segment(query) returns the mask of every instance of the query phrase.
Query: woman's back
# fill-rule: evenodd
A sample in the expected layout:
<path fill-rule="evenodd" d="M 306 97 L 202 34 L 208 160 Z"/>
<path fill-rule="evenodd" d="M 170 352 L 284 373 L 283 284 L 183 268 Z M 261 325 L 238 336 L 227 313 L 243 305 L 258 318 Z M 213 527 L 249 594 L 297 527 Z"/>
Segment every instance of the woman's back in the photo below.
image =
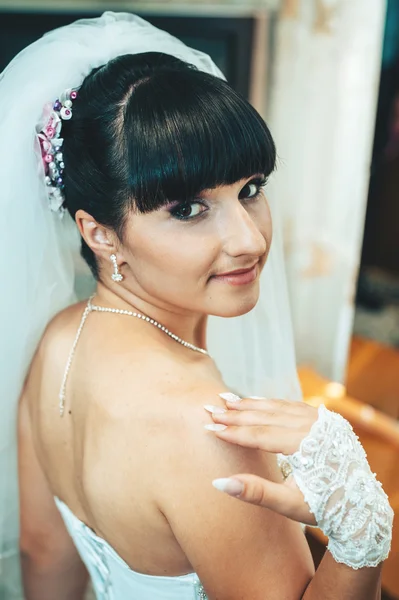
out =
<path fill-rule="evenodd" d="M 210 422 L 202 404 L 222 404 L 217 394 L 225 389 L 219 373 L 210 358 L 181 347 L 149 324 L 124 315 L 91 313 L 84 326 L 75 352 L 67 382 L 64 417 L 60 416 L 58 394 L 69 355 L 85 305 L 74 305 L 56 317 L 47 330 L 33 364 L 27 391 L 35 449 L 65 523 L 91 574 L 98 594 L 108 586 L 121 597 L 123 587 L 130 586 L 131 597 L 154 598 L 191 598 L 194 593 L 203 594 L 195 570 L 210 571 L 205 556 L 213 556 L 216 561 L 213 577 L 220 578 L 227 590 L 238 573 L 225 571 L 227 565 L 234 565 L 238 557 L 227 557 L 237 543 L 252 559 L 245 538 L 258 550 L 260 540 L 264 556 L 252 556 L 263 566 L 269 553 L 271 567 L 273 550 L 284 529 L 290 530 L 301 547 L 297 526 L 276 515 L 235 502 L 211 488 L 211 480 L 222 472 L 249 469 L 279 477 L 271 461 L 253 450 L 226 447 L 203 430 L 203 424 Z M 303 560 L 294 549 L 292 559 L 285 555 L 284 564 L 296 570 Z M 246 567 L 247 573 L 259 566 L 253 564 Z M 297 589 L 299 581 L 289 585 Z"/>
<path fill-rule="evenodd" d="M 174 455 L 185 450 L 178 445 L 180 419 L 188 419 L 195 406 L 183 406 L 178 396 L 172 406 L 169 394 L 175 384 L 182 384 L 189 371 L 199 382 L 224 386 L 211 360 L 182 348 L 178 353 L 180 364 L 162 343 L 162 333 L 148 331 L 150 325 L 135 321 L 129 316 L 90 314 L 79 341 L 68 378 L 65 414 L 61 419 L 58 407 L 58 396 L 69 353 L 85 306 L 81 304 L 69 308 L 58 316 L 50 326 L 43 340 L 37 363 L 37 375 L 33 370 L 34 391 L 31 395 L 32 426 L 39 456 L 54 494 L 64 502 L 78 518 L 111 544 L 135 570 L 145 573 L 178 575 L 190 572 L 191 566 L 182 554 L 160 509 L 159 491 L 162 477 L 170 478 Z M 198 412 L 198 428 L 209 420 L 202 408 Z"/>

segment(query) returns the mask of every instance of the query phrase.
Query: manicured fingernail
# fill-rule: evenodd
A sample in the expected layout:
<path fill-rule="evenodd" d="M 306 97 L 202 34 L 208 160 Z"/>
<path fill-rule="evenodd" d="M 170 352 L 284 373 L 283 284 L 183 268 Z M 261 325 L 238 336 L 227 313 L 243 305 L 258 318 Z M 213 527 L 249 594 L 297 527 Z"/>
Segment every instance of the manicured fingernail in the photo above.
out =
<path fill-rule="evenodd" d="M 221 407 L 212 405 L 204 405 L 204 409 L 209 412 L 213 414 L 219 414 L 226 413 L 227 411 Z"/>
<path fill-rule="evenodd" d="M 219 396 L 224 400 L 230 402 L 237 402 L 241 401 L 241 398 L 235 394 L 231 392 L 227 392 L 223 393 L 220 393 Z"/>
<path fill-rule="evenodd" d="M 221 478 L 213 480 L 212 485 L 218 490 L 226 493 L 232 496 L 239 496 L 244 490 L 244 484 L 240 481 L 236 479 L 232 478 Z"/>
<path fill-rule="evenodd" d="M 265 397 L 255 396 L 248 396 L 249 399 L 261 400 L 265 400 L 266 399 Z"/>
<path fill-rule="evenodd" d="M 204 428 L 210 431 L 222 431 L 226 429 L 227 427 L 226 425 L 220 424 L 208 424 L 204 426 Z"/>

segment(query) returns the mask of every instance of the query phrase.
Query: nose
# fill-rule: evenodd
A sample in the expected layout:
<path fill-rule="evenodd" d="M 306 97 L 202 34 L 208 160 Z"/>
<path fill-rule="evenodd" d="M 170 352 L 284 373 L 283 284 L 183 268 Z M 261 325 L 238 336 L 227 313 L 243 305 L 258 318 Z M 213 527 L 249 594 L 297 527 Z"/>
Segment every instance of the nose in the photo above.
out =
<path fill-rule="evenodd" d="M 260 224 L 251 216 L 242 204 L 238 201 L 232 206 L 227 219 L 224 225 L 224 251 L 231 257 L 248 256 L 255 258 L 261 257 L 267 251 L 267 242 L 260 228 Z"/>

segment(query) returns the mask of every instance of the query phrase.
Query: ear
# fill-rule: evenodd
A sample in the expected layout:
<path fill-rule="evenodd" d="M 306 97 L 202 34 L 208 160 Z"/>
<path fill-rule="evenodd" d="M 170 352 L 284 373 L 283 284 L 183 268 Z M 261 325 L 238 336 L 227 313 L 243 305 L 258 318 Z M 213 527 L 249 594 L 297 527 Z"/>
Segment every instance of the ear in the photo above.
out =
<path fill-rule="evenodd" d="M 75 215 L 75 220 L 81 235 L 86 243 L 97 257 L 109 261 L 110 254 L 116 254 L 118 245 L 116 236 L 114 232 L 108 228 L 98 223 L 90 214 L 83 210 L 79 209 Z"/>

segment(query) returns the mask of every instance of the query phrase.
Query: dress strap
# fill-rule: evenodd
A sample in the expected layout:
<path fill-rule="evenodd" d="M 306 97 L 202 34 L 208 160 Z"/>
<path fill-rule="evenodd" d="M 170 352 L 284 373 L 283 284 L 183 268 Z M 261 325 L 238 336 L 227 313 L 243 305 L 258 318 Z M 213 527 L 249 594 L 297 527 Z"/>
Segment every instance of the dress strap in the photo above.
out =
<path fill-rule="evenodd" d="M 75 351 L 86 320 L 90 312 L 93 310 L 91 302 L 94 295 L 89 298 L 86 307 L 83 313 L 77 333 L 69 355 L 64 374 L 59 394 L 59 406 L 60 416 L 62 417 L 64 413 L 65 402 L 66 394 L 66 387 L 67 381 Z"/>

